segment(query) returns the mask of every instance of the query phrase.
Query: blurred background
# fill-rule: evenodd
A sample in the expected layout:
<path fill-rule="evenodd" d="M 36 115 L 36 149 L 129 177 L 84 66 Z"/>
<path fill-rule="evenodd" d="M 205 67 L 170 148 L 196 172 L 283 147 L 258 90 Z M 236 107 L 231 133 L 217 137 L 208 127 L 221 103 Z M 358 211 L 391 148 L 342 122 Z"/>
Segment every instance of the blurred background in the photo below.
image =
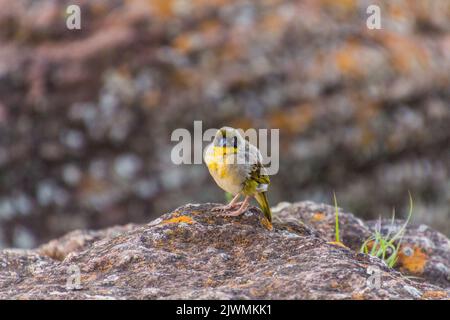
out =
<path fill-rule="evenodd" d="M 224 193 L 214 183 L 204 165 L 173 165 L 170 160 L 172 130 L 179 128 L 193 129 L 193 120 L 202 120 L 204 129 L 227 125 L 239 128 L 280 128 L 280 172 L 272 177 L 269 202 L 310 200 L 332 203 L 332 192 L 336 190 L 339 206 L 363 218 L 390 217 L 394 206 L 399 217 L 405 217 L 408 207 L 408 189 L 413 194 L 415 204 L 413 222 L 428 224 L 450 236 L 450 0 L 389 1 L 323 0 L 257 0 L 69 0 L 0 0 L 0 247 L 32 247 L 75 229 L 98 228 L 131 222 L 144 223 L 184 203 L 225 202 Z M 77 3 L 81 8 L 81 30 L 68 30 L 66 26 L 66 6 Z M 368 30 L 366 8 L 372 4 L 380 5 L 382 30 Z"/>

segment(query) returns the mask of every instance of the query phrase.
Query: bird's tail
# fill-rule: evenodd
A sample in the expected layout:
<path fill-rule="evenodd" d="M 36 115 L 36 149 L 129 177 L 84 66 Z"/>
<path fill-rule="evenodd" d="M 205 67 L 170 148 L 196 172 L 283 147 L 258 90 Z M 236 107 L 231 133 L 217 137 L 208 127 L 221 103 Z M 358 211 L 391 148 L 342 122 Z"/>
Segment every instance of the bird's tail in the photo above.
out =
<path fill-rule="evenodd" d="M 272 215 L 269 203 L 268 202 L 266 192 L 260 192 L 255 195 L 255 198 L 259 204 L 263 212 L 265 217 L 267 218 L 269 222 L 272 222 Z"/>

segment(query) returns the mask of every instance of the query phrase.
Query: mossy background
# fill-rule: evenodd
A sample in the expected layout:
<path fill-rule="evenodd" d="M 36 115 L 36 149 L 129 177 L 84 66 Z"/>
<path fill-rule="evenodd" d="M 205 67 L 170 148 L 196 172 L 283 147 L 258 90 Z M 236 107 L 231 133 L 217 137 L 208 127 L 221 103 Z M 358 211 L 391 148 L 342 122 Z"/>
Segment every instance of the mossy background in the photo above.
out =
<path fill-rule="evenodd" d="M 170 161 L 170 133 L 177 128 L 192 128 L 194 120 L 202 120 L 204 129 L 226 125 L 242 128 L 280 128 L 280 173 L 273 177 L 269 197 L 270 202 L 308 200 L 332 203 L 332 194 L 335 190 L 340 206 L 364 218 L 389 217 L 394 206 L 398 217 L 407 214 L 409 189 L 414 197 L 413 223 L 426 223 L 448 235 L 450 231 L 450 2 L 446 0 L 389 1 L 183 0 L 14 1 L 0 0 L 0 191 L 0 247 L 31 247 L 77 228 L 97 228 L 130 222 L 146 222 L 167 211 L 188 202 L 224 201 L 224 194 L 214 183 L 203 165 L 175 166 Z M 80 4 L 82 15 L 82 30 L 66 30 L 64 9 L 70 4 Z M 368 30 L 366 9 L 371 3 L 381 6 L 382 30 Z"/>

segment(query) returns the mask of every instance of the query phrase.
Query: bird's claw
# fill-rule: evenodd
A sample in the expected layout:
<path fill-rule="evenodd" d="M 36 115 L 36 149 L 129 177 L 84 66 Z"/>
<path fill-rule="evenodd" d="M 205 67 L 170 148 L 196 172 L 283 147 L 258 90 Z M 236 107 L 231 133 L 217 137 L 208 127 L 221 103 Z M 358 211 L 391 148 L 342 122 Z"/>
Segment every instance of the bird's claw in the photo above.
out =
<path fill-rule="evenodd" d="M 228 207 L 226 206 L 219 206 L 212 209 L 213 212 L 224 211 L 228 210 Z"/>
<path fill-rule="evenodd" d="M 220 211 L 227 211 L 236 207 L 240 207 L 242 204 L 242 202 L 240 202 L 230 205 L 225 205 L 216 207 L 211 210 L 215 212 Z"/>
<path fill-rule="evenodd" d="M 224 212 L 219 215 L 221 216 L 230 217 L 234 217 L 242 215 L 248 208 L 248 206 L 244 207 L 240 207 L 239 209 L 232 212 Z"/>
<path fill-rule="evenodd" d="M 229 213 L 228 212 L 224 212 L 220 214 L 220 216 L 227 217 L 233 217 L 241 215 L 244 212 L 234 211 Z"/>

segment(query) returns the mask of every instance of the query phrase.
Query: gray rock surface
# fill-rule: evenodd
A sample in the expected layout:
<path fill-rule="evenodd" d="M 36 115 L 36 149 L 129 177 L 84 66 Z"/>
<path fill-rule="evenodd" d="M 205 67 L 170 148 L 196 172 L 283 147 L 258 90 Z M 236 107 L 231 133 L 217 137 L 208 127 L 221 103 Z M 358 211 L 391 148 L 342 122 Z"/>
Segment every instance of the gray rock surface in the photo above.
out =
<path fill-rule="evenodd" d="M 0 252 L 0 299 L 253 299 L 448 299 L 450 292 L 448 281 L 449 253 L 449 239 L 426 227 L 410 228 L 407 233 L 413 238 L 422 239 L 425 243 L 415 242 L 417 246 L 426 246 L 430 258 L 425 260 L 424 269 L 416 268 L 416 277 L 411 278 L 400 272 L 408 263 L 404 261 L 397 271 L 387 267 L 380 259 L 357 253 L 352 247 L 357 247 L 362 239 L 370 233 L 370 227 L 349 213 L 341 213 L 342 239 L 346 247 L 330 243 L 333 238 L 333 207 L 310 202 L 282 203 L 274 208 L 275 221 L 271 226 L 258 209 L 251 207 L 243 216 L 235 218 L 219 216 L 211 211 L 213 204 L 189 204 L 167 213 L 145 225 L 130 225 L 98 231 L 76 231 L 33 250 L 4 250 Z M 428 271 L 428 265 L 443 264 L 439 277 Z M 441 280 L 446 271 L 447 280 Z"/>
<path fill-rule="evenodd" d="M 450 236 L 450 125 L 450 2 L 446 0 L 412 0 L 380 1 L 383 30 L 368 30 L 366 8 L 372 1 L 237 0 L 219 1 L 159 0 L 40 0 L 0 1 L 0 247 L 34 247 L 76 229 L 99 229 L 130 222 L 143 223 L 172 208 L 188 202 L 222 202 L 223 196 L 203 166 L 174 166 L 170 160 L 172 130 L 180 128 L 192 129 L 194 120 L 202 120 L 204 129 L 228 125 L 241 128 L 280 128 L 280 172 L 273 180 L 270 196 L 272 203 L 305 199 L 329 203 L 333 189 L 338 195 L 339 203 L 367 219 L 389 214 L 394 206 L 400 211 L 410 189 L 416 201 L 415 218 Z M 82 30 L 67 30 L 64 13 L 67 5 L 80 4 L 82 15 Z"/>

